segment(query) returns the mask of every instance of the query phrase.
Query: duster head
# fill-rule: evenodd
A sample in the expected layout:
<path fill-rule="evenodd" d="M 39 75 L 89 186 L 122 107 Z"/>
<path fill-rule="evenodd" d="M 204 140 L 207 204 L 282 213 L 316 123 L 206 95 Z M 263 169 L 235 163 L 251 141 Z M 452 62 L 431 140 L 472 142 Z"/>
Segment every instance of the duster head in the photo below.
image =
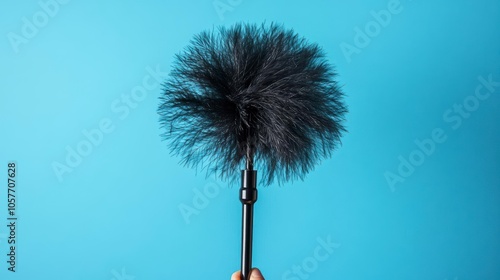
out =
<path fill-rule="evenodd" d="M 345 129 L 341 123 L 347 110 L 343 102 L 343 96 L 335 80 L 336 75 L 321 49 L 315 44 L 311 44 L 293 32 L 275 24 L 264 25 L 237 24 L 229 28 L 221 28 L 196 35 L 182 53 L 176 55 L 172 70 L 165 84 L 158 111 L 162 127 L 166 131 L 161 135 L 168 141 L 173 153 L 182 157 L 182 163 L 192 167 L 201 167 L 207 170 L 207 175 L 215 174 L 222 179 L 236 179 L 244 167 L 245 158 L 253 159 L 263 184 L 268 186 L 276 179 L 280 183 L 295 179 L 301 179 L 322 159 L 328 157 L 340 142 L 340 138 Z"/>

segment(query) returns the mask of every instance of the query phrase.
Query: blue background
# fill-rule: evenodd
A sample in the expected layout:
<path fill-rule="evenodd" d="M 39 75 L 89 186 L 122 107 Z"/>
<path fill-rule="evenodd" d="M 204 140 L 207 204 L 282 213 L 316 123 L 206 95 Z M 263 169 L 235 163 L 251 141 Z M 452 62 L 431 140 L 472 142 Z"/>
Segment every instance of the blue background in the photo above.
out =
<path fill-rule="evenodd" d="M 217 12 L 213 1 L 69 1 L 43 9 L 48 1 L 3 1 L 0 5 L 0 167 L 0 279 L 227 279 L 239 268 L 241 208 L 236 185 L 229 189 L 224 182 L 179 165 L 179 158 L 172 157 L 161 139 L 156 110 L 161 89 L 159 82 L 167 76 L 174 54 L 182 50 L 194 34 L 213 27 L 241 22 L 279 22 L 322 46 L 337 69 L 350 111 L 345 122 L 349 132 L 334 157 L 321 163 L 304 182 L 261 188 L 255 216 L 254 263 L 268 279 L 396 279 L 417 280 L 500 279 L 500 86 L 480 89 L 485 100 L 474 98 L 475 90 L 481 83 L 478 77 L 500 81 L 500 2 L 492 0 L 474 1 L 401 1 L 383 25 L 376 23 L 373 12 L 389 9 L 391 1 L 252 1 L 222 0 L 230 9 Z M 17 162 L 17 273 L 7 271 L 7 162 Z M 435 128 L 442 132 L 442 138 L 425 155 L 414 142 L 430 139 Z M 320 238 L 337 244 L 322 262 L 314 259 Z M 69 166 L 65 158 L 79 147 L 86 155 Z M 150 89 L 141 95 L 137 91 L 145 79 Z M 454 106 L 465 103 L 468 110 L 461 116 Z M 95 135 L 102 121 L 106 129 L 101 138 Z M 413 165 L 413 173 L 399 166 L 406 161 Z M 356 29 L 371 34 L 362 42 Z M 341 48 L 347 44 L 357 50 L 349 54 Z M 84 130 L 96 137 L 90 146 Z M 150 72 L 159 69 L 161 78 L 153 79 Z M 294 265 L 301 267 L 303 275 L 293 274 Z M 61 175 L 53 166 L 68 166 Z M 133 92 L 141 98 L 126 102 Z M 27 22 L 39 24 L 30 30 Z"/>

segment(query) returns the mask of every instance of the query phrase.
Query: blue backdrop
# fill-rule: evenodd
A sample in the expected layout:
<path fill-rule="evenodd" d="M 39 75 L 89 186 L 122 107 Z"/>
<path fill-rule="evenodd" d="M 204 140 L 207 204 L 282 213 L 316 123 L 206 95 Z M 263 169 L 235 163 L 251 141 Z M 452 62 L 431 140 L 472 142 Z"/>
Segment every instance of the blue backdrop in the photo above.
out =
<path fill-rule="evenodd" d="M 173 57 L 200 31 L 243 21 L 255 23 L 276 21 L 321 45 L 336 68 L 349 108 L 343 145 L 332 158 L 323 162 L 302 182 L 260 189 L 255 218 L 254 263 L 268 279 L 294 280 L 305 279 L 385 279 L 427 280 L 500 279 L 500 125 L 500 2 L 495 0 L 471 1 L 421 1 L 417 0 L 337 1 L 232 0 L 176 1 L 110 1 L 44 0 L 36 1 L 3 1 L 0 5 L 0 98 L 0 279 L 98 279 L 109 280 L 192 279 L 227 279 L 239 268 L 241 212 L 237 186 L 229 187 L 223 182 L 179 165 L 179 158 L 173 157 L 160 137 L 157 108 L 162 82 L 167 77 Z M 8 166 L 15 162 L 15 215 L 8 214 Z M 11 253 L 10 240 L 15 240 L 15 263 L 9 263 Z M 10 230 L 8 217 L 17 218 L 14 232 Z"/>

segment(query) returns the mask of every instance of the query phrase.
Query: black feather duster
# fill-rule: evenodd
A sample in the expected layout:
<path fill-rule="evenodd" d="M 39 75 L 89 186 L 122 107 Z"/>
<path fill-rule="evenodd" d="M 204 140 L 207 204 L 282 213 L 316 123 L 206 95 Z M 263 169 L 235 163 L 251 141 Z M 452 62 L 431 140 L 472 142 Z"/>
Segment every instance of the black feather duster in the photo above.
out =
<path fill-rule="evenodd" d="M 177 55 L 169 78 L 164 85 L 164 91 L 158 111 L 161 123 L 165 131 L 162 136 L 169 141 L 173 152 L 182 157 L 184 165 L 207 168 L 208 175 L 214 173 L 220 178 L 236 179 L 247 158 L 263 176 L 260 182 L 267 186 L 276 179 L 280 183 L 295 179 L 301 179 L 322 159 L 328 157 L 338 144 L 344 128 L 341 123 L 346 112 L 342 94 L 335 80 L 336 75 L 321 49 L 293 32 L 275 24 L 258 26 L 254 25 L 238 24 L 228 28 L 222 27 L 216 31 L 204 32 L 196 36 L 182 53 Z"/>

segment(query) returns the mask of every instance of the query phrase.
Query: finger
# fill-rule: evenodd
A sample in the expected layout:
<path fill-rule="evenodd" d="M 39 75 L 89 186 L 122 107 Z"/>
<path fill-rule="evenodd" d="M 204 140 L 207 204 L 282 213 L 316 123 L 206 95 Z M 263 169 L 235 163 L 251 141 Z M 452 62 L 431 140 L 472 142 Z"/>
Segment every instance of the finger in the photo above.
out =
<path fill-rule="evenodd" d="M 261 273 L 259 269 L 255 268 L 253 269 L 252 270 L 250 274 L 250 280 L 265 280 Z"/>
<path fill-rule="evenodd" d="M 240 275 L 241 275 L 240 271 L 236 271 L 238 272 L 234 272 L 231 277 L 231 280 L 241 280 Z"/>

